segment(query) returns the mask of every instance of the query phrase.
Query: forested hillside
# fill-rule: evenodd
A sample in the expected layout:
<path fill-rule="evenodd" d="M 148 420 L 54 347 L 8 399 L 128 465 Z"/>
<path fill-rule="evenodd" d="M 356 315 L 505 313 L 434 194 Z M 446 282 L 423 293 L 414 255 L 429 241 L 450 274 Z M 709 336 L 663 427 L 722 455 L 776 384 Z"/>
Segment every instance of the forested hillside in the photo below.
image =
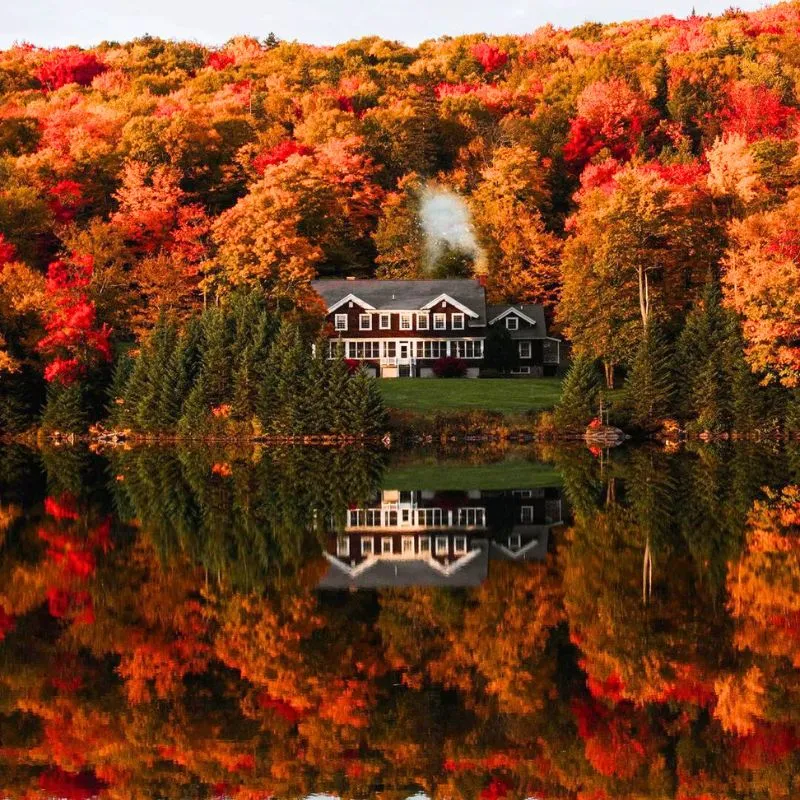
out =
<path fill-rule="evenodd" d="M 693 367 L 680 376 L 681 406 L 689 416 L 701 416 L 698 400 L 714 386 L 770 384 L 786 401 L 800 374 L 800 124 L 800 4 L 788 3 L 751 14 L 731 10 L 721 17 L 660 18 L 621 24 L 539 29 L 526 36 L 467 36 L 425 42 L 416 48 L 369 38 L 329 48 L 242 36 L 216 49 L 146 36 L 127 43 L 104 42 L 92 49 L 45 50 L 23 43 L 0 54 L 0 429 L 27 425 L 43 404 L 44 388 L 80 384 L 102 394 L 117 353 L 135 346 L 165 311 L 182 320 L 240 287 L 263 289 L 273 309 L 313 314 L 317 309 L 308 282 L 317 275 L 400 277 L 483 274 L 492 301 L 542 302 L 576 353 L 603 362 L 609 383 L 618 367 L 645 383 L 663 348 Z M 471 213 L 475 241 L 436 243 L 435 220 L 424 225 L 419 206 L 444 190 L 462 198 Z"/>

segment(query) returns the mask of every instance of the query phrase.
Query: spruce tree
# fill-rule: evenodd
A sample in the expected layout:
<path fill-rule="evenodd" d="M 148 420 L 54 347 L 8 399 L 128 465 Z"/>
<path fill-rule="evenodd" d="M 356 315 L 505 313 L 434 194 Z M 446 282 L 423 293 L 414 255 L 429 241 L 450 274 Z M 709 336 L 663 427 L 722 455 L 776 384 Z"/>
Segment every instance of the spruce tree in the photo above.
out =
<path fill-rule="evenodd" d="M 625 405 L 629 410 L 632 423 L 642 428 L 648 428 L 670 414 L 675 388 L 673 372 L 672 356 L 656 321 L 651 319 L 644 332 L 636 352 L 625 386 Z"/>
<path fill-rule="evenodd" d="M 378 435 L 386 430 L 388 420 L 385 405 L 376 380 L 367 374 L 365 370 L 361 369 L 350 378 L 347 392 L 345 396 L 345 418 L 347 425 L 346 433 L 352 435 Z"/>
<path fill-rule="evenodd" d="M 134 419 L 136 429 L 145 432 L 152 432 L 164 429 L 169 424 L 160 417 L 161 392 L 167 382 L 170 363 L 177 345 L 177 328 L 162 312 L 149 339 L 149 345 L 142 355 L 145 360 L 146 385 L 137 402 Z"/>
<path fill-rule="evenodd" d="M 199 323 L 196 319 L 188 323 L 174 350 L 168 364 L 161 377 L 161 384 L 158 392 L 157 415 L 163 430 L 173 430 L 182 414 L 182 407 L 194 385 L 200 366 L 200 343 L 202 335 Z"/>
<path fill-rule="evenodd" d="M 88 428 L 88 418 L 85 407 L 85 389 L 81 382 L 76 381 L 67 385 L 57 383 L 51 384 L 48 388 L 46 401 L 41 420 L 41 429 L 46 432 L 77 433 L 85 433 Z"/>
<path fill-rule="evenodd" d="M 336 358 L 327 361 L 325 402 L 330 432 L 336 434 L 346 434 L 348 430 L 348 415 L 346 405 L 342 400 L 347 397 L 348 387 L 351 378 L 348 366 L 340 352 Z"/>
<path fill-rule="evenodd" d="M 579 355 L 574 358 L 563 382 L 561 396 L 555 410 L 555 421 L 558 426 L 566 430 L 583 428 L 596 415 L 600 384 L 599 376 L 595 366 L 595 360 L 587 355 Z"/>

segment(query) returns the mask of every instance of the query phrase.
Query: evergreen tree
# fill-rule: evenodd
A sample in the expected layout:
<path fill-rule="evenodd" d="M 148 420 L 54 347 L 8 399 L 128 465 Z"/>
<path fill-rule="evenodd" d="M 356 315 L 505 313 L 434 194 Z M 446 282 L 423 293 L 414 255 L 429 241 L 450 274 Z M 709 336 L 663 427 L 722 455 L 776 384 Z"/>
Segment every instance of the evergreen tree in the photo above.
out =
<path fill-rule="evenodd" d="M 200 342 L 202 334 L 198 320 L 192 320 L 187 325 L 175 348 L 166 368 L 162 373 L 157 402 L 157 415 L 163 429 L 172 429 L 181 417 L 182 407 L 194 384 L 200 367 Z"/>
<path fill-rule="evenodd" d="M 77 433 L 86 433 L 89 422 L 85 407 L 85 390 L 82 382 L 76 381 L 67 385 L 57 383 L 51 384 L 48 388 L 47 397 L 41 420 L 41 429 L 46 432 Z"/>
<path fill-rule="evenodd" d="M 365 370 L 361 369 L 350 379 L 345 400 L 347 428 L 346 433 L 352 435 L 360 435 L 371 436 L 380 434 L 386 430 L 388 418 L 384 402 L 376 380 L 367 374 Z"/>
<path fill-rule="evenodd" d="M 341 400 L 347 396 L 348 386 L 351 378 L 349 369 L 340 351 L 337 357 L 328 361 L 326 376 L 326 407 L 329 420 L 330 432 L 336 434 L 344 434 L 348 432 L 348 424 L 349 420 L 346 406 Z"/>
<path fill-rule="evenodd" d="M 555 411 L 555 419 L 558 426 L 564 429 L 578 429 L 586 425 L 597 414 L 597 404 L 600 388 L 599 376 L 595 366 L 595 360 L 587 355 L 579 355 L 573 361 L 563 383 L 561 397 Z"/>
<path fill-rule="evenodd" d="M 510 333 L 503 324 L 490 327 L 484 343 L 484 356 L 485 362 L 495 368 L 502 374 L 507 374 L 517 367 L 519 363 L 519 354 Z"/>
<path fill-rule="evenodd" d="M 647 428 L 668 415 L 671 411 L 675 388 L 671 354 L 656 321 L 651 319 L 645 330 L 636 352 L 625 386 L 625 405 L 629 409 L 631 421 L 640 428 Z"/>
<path fill-rule="evenodd" d="M 230 399 L 232 387 L 232 376 L 227 319 L 224 308 L 213 308 L 204 313 L 202 319 L 203 336 L 202 345 L 202 364 L 201 371 L 205 388 L 206 398 L 210 408 L 220 405 Z"/>
<path fill-rule="evenodd" d="M 110 427 L 116 427 L 124 423 L 124 407 L 127 389 L 135 363 L 133 359 L 126 353 L 122 353 L 118 357 L 114 366 L 111 382 L 109 386 L 107 408 L 108 419 Z"/>
<path fill-rule="evenodd" d="M 310 358 L 310 347 L 304 342 L 298 324 L 284 320 L 270 349 L 269 363 L 260 402 L 260 416 L 264 429 L 279 435 L 291 435 L 299 432 L 302 426 L 302 415 L 299 401 L 306 386 L 305 376 Z"/>
<path fill-rule="evenodd" d="M 138 400 L 133 418 L 136 429 L 143 432 L 157 431 L 168 425 L 167 421 L 161 419 L 159 412 L 161 392 L 167 381 L 169 368 L 177 343 L 178 336 L 176 326 L 162 313 L 150 337 L 148 348 L 141 354 L 145 364 L 145 387 Z"/>
<path fill-rule="evenodd" d="M 764 412 L 764 391 L 751 371 L 744 357 L 744 342 L 736 313 L 722 306 L 718 282 L 713 278 L 707 285 L 700 304 L 690 312 L 676 346 L 676 367 L 680 373 L 676 394 L 676 411 L 679 417 L 688 422 L 690 428 L 702 431 L 719 432 L 734 429 L 741 431 L 754 430 Z"/>

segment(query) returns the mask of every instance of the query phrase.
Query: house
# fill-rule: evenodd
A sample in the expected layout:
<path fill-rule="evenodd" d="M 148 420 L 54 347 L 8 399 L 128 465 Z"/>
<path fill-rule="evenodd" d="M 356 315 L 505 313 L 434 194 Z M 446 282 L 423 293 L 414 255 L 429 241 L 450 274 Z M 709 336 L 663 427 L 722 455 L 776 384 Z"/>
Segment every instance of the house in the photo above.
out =
<path fill-rule="evenodd" d="M 366 507 L 348 509 L 343 529 L 332 525 L 324 554 L 330 567 L 318 586 L 322 589 L 371 589 L 394 586 L 475 586 L 486 580 L 491 560 L 524 561 L 542 561 L 546 557 L 550 529 L 562 524 L 561 496 L 558 488 L 491 491 L 474 490 L 454 492 L 382 490 Z"/>
<path fill-rule="evenodd" d="M 486 336 L 491 326 L 503 326 L 508 330 L 520 356 L 519 374 L 533 375 L 554 374 L 560 361 L 560 340 L 548 336 L 543 307 L 536 305 L 499 305 L 487 306 L 484 287 L 477 279 L 418 280 L 348 279 L 319 279 L 311 284 L 326 305 L 329 328 L 329 353 L 332 357 L 339 351 L 346 358 L 363 362 L 368 370 L 382 377 L 431 377 L 435 362 L 447 356 L 461 358 L 467 365 L 467 377 L 478 377 L 482 370 L 491 370 L 492 366 L 484 357 Z"/>

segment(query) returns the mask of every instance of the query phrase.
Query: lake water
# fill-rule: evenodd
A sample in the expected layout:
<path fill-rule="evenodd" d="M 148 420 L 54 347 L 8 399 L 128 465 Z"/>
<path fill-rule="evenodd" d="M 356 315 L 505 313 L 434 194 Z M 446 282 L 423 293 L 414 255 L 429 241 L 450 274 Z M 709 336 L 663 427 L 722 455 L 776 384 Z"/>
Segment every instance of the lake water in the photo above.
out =
<path fill-rule="evenodd" d="M 671 454 L 653 446 L 594 453 L 584 448 L 387 452 L 347 449 L 232 450 L 145 448 L 94 453 L 80 449 L 0 449 L 0 797 L 133 798 L 299 798 L 323 794 L 343 798 L 654 798 L 800 798 L 800 447 L 696 446 Z"/>

